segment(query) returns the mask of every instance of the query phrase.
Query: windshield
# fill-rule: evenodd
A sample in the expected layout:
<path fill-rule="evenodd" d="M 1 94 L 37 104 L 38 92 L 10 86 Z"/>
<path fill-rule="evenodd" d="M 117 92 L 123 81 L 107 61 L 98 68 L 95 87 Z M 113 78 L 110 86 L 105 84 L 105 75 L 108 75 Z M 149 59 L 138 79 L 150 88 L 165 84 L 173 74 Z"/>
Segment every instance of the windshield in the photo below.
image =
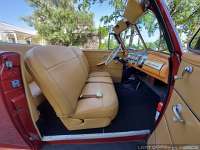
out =
<path fill-rule="evenodd" d="M 163 33 L 160 27 L 157 19 L 154 14 L 150 11 L 149 11 L 143 15 L 138 21 L 136 24 L 130 27 L 121 33 L 121 38 L 122 38 L 127 49 L 132 50 L 130 49 L 137 50 L 151 50 L 160 52 L 169 53 L 166 43 L 165 39 L 164 38 Z"/>

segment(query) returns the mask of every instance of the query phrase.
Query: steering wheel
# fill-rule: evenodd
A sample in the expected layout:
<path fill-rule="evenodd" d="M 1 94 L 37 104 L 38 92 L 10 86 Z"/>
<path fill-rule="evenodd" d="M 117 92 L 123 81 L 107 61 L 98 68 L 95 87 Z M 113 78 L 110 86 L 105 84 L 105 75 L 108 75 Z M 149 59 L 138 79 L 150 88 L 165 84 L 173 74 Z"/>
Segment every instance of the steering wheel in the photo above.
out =
<path fill-rule="evenodd" d="M 121 50 L 122 50 L 121 46 L 119 46 L 119 47 L 112 51 L 105 61 L 105 65 L 107 65 L 111 63 L 116 57 Z"/>

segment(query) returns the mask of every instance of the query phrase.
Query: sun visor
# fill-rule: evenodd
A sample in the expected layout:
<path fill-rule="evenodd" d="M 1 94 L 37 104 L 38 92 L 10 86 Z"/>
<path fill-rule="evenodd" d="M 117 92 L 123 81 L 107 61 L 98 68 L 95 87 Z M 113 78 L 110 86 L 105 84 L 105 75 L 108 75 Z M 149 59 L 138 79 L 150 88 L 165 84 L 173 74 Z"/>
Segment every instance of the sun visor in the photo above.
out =
<path fill-rule="evenodd" d="M 118 22 L 116 26 L 113 29 L 113 31 L 117 34 L 119 34 L 125 30 L 129 27 L 129 25 L 136 23 L 136 22 L 140 16 L 142 16 L 144 13 L 144 2 L 141 0 L 128 0 L 128 1 L 125 11 L 124 15 L 124 19 Z"/>
<path fill-rule="evenodd" d="M 118 35 L 119 34 L 125 30 L 126 30 L 128 26 L 127 22 L 128 23 L 126 20 L 122 20 L 117 23 L 117 24 L 113 29 L 114 32 L 116 32 L 114 33 Z"/>
<path fill-rule="evenodd" d="M 144 1 L 142 0 L 128 0 L 128 2 L 125 10 L 124 17 L 125 19 L 126 17 L 127 21 L 131 23 L 132 24 L 133 24 L 137 21 L 139 17 L 143 15 L 144 11 Z"/>

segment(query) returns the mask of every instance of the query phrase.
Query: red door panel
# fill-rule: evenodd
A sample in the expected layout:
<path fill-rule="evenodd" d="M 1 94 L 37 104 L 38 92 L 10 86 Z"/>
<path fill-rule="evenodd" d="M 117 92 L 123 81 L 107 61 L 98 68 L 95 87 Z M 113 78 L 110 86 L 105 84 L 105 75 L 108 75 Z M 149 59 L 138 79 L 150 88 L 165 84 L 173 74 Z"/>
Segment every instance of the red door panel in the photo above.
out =
<path fill-rule="evenodd" d="M 12 52 L 2 52 L 4 53 L 0 53 L 0 103 L 4 104 L 0 106 L 0 112 L 2 111 L 3 114 L 5 119 L 2 119 L 0 127 L 1 127 L 0 138 L 0 144 L 13 146 L 13 147 L 17 146 L 21 146 L 25 148 L 33 148 L 31 149 L 37 148 L 38 145 L 39 147 L 40 140 L 38 135 L 33 125 L 29 111 L 26 97 L 23 85 L 23 81 L 21 75 L 20 62 L 20 58 L 19 54 Z M 13 127 L 8 128 L 8 124 Z M 7 135 L 6 139 L 5 135 Z M 1 113 L 0 116 L 2 115 Z"/>

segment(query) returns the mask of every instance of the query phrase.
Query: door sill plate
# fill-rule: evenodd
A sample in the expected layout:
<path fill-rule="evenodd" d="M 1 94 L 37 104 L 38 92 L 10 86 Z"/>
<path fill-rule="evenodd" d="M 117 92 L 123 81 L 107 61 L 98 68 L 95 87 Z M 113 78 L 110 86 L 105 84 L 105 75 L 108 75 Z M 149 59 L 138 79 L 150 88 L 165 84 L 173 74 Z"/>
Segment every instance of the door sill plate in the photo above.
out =
<path fill-rule="evenodd" d="M 108 133 L 102 133 L 86 134 L 70 135 L 62 135 L 44 136 L 42 137 L 42 141 L 54 141 L 71 140 L 79 140 L 96 139 L 113 138 L 123 137 L 136 136 L 145 135 L 150 134 L 150 130 L 139 130 L 135 131 L 120 132 Z"/>

